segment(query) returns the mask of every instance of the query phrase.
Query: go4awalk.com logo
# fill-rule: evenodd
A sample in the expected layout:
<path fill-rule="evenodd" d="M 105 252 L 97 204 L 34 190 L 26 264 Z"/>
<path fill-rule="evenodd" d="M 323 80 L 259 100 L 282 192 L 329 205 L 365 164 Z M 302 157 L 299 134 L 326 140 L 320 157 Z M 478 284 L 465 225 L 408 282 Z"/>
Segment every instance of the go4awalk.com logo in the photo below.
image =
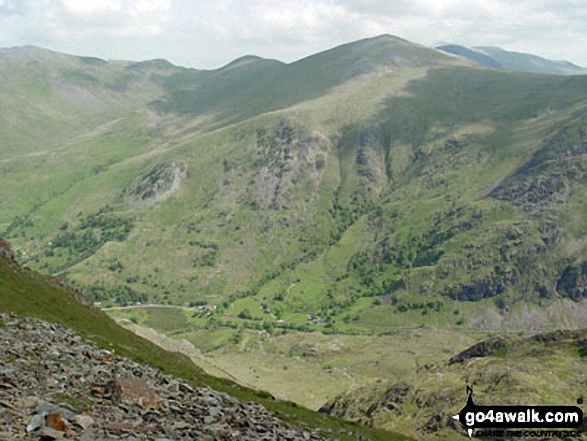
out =
<path fill-rule="evenodd" d="M 580 434 L 576 429 L 583 424 L 583 412 L 578 406 L 534 406 L 518 405 L 514 406 L 476 405 L 473 401 L 473 391 L 471 387 L 467 386 L 468 399 L 465 407 L 453 418 L 461 422 L 465 427 L 470 438 L 472 437 L 474 429 L 487 429 L 482 431 L 481 436 L 502 437 L 576 437 Z M 546 429 L 573 429 L 564 431 L 556 430 L 543 430 Z M 529 430 L 531 429 L 544 429 L 542 430 Z"/>

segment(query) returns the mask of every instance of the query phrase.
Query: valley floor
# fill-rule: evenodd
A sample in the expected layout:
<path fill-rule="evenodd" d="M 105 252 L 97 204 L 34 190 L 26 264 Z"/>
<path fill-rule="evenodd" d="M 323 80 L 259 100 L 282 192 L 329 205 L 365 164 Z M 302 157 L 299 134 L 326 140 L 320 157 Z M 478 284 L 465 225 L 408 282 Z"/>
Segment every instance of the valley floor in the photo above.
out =
<path fill-rule="evenodd" d="M 332 398 L 367 385 L 383 381 L 397 381 L 423 367 L 442 364 L 453 355 L 467 348 L 488 334 L 467 332 L 463 330 L 444 330 L 429 326 L 372 327 L 370 332 L 364 333 L 364 325 L 355 326 L 358 332 L 354 334 L 347 328 L 345 333 L 304 332 L 277 328 L 268 330 L 247 329 L 243 326 L 211 326 L 192 316 L 197 313 L 195 308 L 160 305 L 141 305 L 105 309 L 107 313 L 132 331 L 167 349 L 185 353 L 209 374 L 234 380 L 244 385 L 269 392 L 276 397 L 316 410 Z"/>

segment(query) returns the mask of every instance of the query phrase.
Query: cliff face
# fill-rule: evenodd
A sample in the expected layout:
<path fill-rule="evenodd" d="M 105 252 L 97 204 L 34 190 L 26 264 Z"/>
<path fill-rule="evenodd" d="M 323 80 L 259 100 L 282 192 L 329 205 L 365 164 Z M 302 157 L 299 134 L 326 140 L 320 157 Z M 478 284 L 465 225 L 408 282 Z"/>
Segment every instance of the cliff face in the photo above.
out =
<path fill-rule="evenodd" d="M 7 260 L 15 261 L 14 253 L 11 245 L 9 242 L 2 238 L 0 238 L 0 258 L 9 259 Z"/>

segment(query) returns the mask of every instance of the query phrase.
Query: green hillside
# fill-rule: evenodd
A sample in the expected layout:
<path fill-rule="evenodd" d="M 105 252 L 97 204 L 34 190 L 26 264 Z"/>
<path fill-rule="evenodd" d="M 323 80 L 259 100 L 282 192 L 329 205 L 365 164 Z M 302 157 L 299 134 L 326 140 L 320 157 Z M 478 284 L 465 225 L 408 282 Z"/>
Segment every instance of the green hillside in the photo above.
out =
<path fill-rule="evenodd" d="M 0 94 L 16 104 L 2 111 L 0 166 L 0 227 L 15 247 L 17 259 L 33 269 L 65 279 L 103 307 L 120 322 L 150 328 L 192 345 L 200 354 L 201 367 L 314 409 L 344 392 L 383 382 L 400 382 L 424 364 L 435 364 L 492 333 L 522 333 L 587 327 L 586 185 L 587 75 L 561 76 L 499 71 L 388 35 L 344 45 L 289 64 L 247 55 L 217 70 L 201 71 L 174 66 L 162 60 L 133 63 L 74 57 L 33 48 L 0 51 Z"/>
<path fill-rule="evenodd" d="M 374 440 L 407 440 L 411 438 L 366 428 L 334 418 L 318 414 L 288 402 L 276 401 L 268 394 L 239 386 L 233 382 L 205 375 L 186 356 L 176 352 L 168 352 L 124 329 L 91 304 L 80 292 L 65 286 L 56 279 L 41 275 L 27 268 L 22 268 L 1 255 L 0 260 L 0 311 L 15 313 L 22 316 L 36 317 L 50 322 L 64 325 L 73 329 L 85 338 L 92 340 L 104 348 L 142 364 L 146 364 L 157 368 L 163 372 L 184 379 L 194 386 L 208 386 L 216 390 L 225 392 L 244 401 L 251 401 L 264 405 L 286 423 L 302 428 L 317 428 L 324 436 L 342 439 L 356 439 L 358 435 Z M 0 254 L 6 250 L 6 243 L 0 238 Z"/>
<path fill-rule="evenodd" d="M 340 397 L 325 405 L 320 411 L 359 422 L 365 425 L 391 430 L 401 428 L 423 440 L 453 439 L 468 439 L 463 427 L 451 418 L 463 408 L 467 399 L 465 385 L 472 385 L 476 403 L 480 405 L 511 405 L 515 403 L 527 405 L 563 405 L 574 406 L 583 399 L 583 393 L 578 385 L 585 383 L 584 358 L 587 354 L 587 332 L 583 330 L 538 334 L 530 338 L 511 338 L 495 337 L 484 341 L 437 365 L 427 365 L 400 383 L 383 383 L 373 387 L 367 387 Z"/>

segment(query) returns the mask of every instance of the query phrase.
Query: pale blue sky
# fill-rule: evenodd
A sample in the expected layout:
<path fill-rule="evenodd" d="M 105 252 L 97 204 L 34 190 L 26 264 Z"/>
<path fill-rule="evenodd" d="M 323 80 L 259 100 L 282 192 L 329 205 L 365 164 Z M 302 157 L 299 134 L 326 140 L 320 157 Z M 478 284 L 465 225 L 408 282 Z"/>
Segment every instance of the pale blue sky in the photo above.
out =
<path fill-rule="evenodd" d="M 564 59 L 587 67 L 587 0 L 277 0 L 5 0 L 0 0 L 0 48 L 30 44 L 64 52 L 113 59 L 143 60 L 162 57 L 178 65 L 200 68 L 219 67 L 240 56 L 250 54 L 290 62 L 346 42 L 387 33 L 429 46 L 447 42 L 471 46 L 498 46 L 505 49 L 526 52 L 553 59 Z"/>

